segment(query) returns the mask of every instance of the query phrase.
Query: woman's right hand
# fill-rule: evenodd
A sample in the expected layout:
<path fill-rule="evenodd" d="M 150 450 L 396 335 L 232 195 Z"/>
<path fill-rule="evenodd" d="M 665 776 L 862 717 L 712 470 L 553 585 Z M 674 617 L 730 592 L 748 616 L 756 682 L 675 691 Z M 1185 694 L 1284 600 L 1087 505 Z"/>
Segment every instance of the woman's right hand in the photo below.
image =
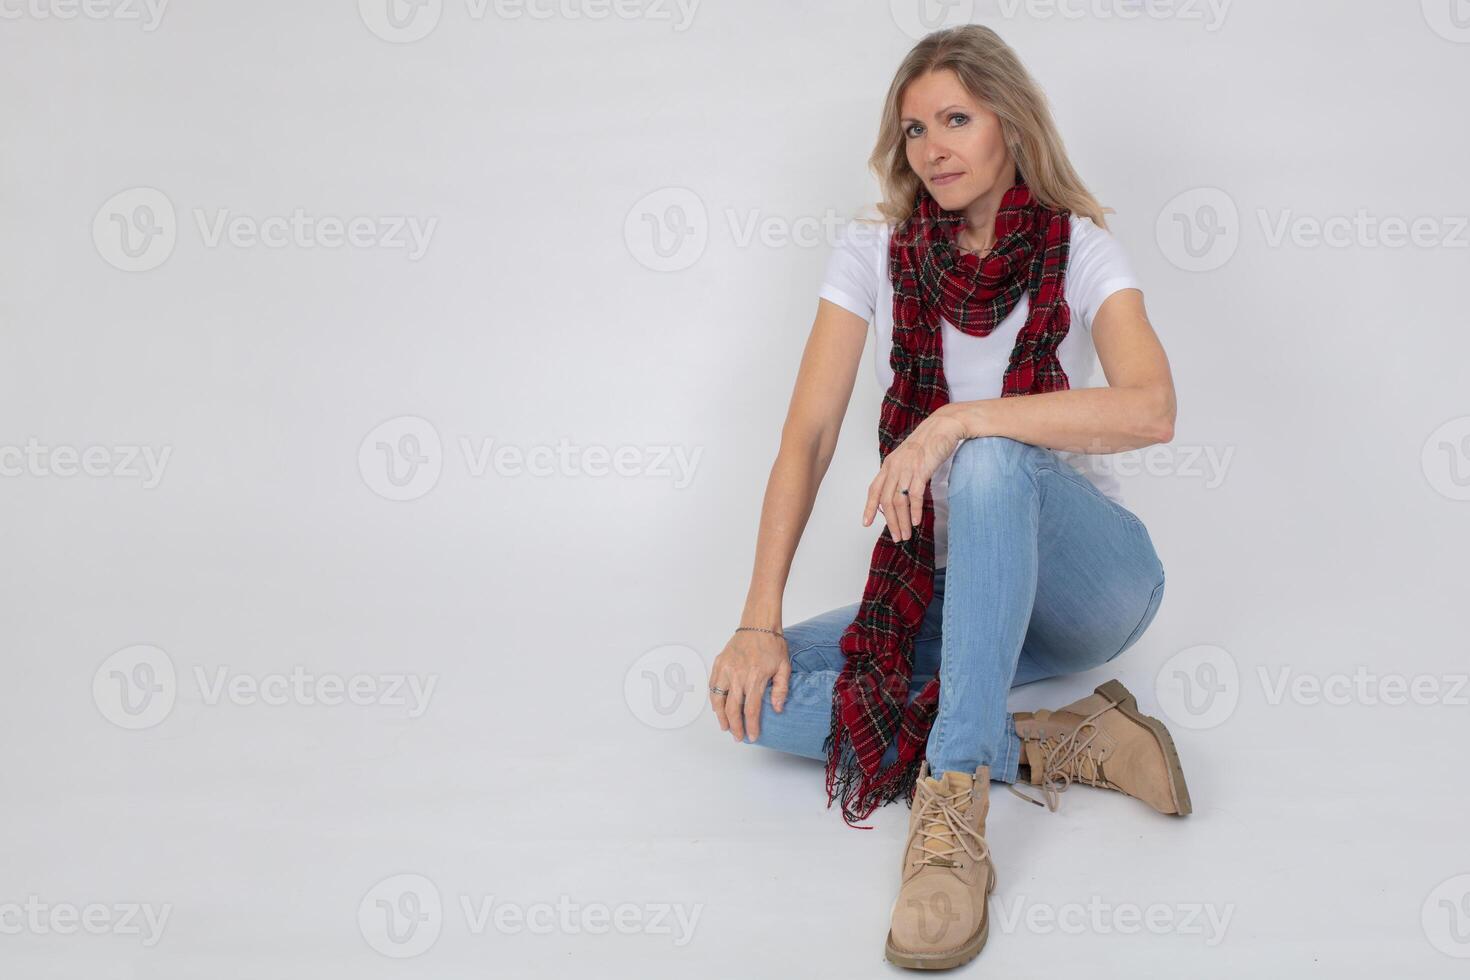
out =
<path fill-rule="evenodd" d="M 749 731 L 751 742 L 759 738 L 759 721 L 766 683 L 771 682 L 773 709 L 783 711 L 788 689 L 791 667 L 785 638 L 766 632 L 742 630 L 736 632 L 715 660 L 710 675 L 710 686 L 729 691 L 724 696 L 709 692 L 711 705 L 722 730 L 730 731 L 737 742 Z"/>

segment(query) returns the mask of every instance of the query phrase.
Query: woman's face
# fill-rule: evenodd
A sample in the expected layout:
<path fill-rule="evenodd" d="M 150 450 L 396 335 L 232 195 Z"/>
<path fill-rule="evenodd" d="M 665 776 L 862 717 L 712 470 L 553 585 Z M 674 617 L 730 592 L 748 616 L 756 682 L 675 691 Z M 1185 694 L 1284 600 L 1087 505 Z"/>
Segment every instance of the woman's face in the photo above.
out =
<path fill-rule="evenodd" d="M 900 121 L 908 162 L 941 207 L 951 211 L 963 211 L 980 197 L 990 194 L 997 199 L 1014 183 L 1014 164 L 1005 143 L 1001 122 L 996 114 L 973 100 L 950 68 L 920 75 L 907 86 L 900 100 Z"/>

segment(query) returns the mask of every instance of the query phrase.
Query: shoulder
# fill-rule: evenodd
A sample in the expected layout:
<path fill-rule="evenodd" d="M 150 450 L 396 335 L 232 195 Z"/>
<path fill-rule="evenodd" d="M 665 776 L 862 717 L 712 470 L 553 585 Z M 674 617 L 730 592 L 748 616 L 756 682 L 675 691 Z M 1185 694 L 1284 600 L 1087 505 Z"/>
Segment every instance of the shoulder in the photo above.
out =
<path fill-rule="evenodd" d="M 1111 293 L 1126 288 L 1141 288 L 1123 242 L 1109 230 L 1098 225 L 1089 218 L 1074 213 L 1071 217 L 1071 236 L 1069 250 L 1066 289 L 1069 302 L 1082 316 L 1084 324 L 1090 329 L 1092 317 Z"/>
<path fill-rule="evenodd" d="M 879 302 L 881 285 L 885 277 L 889 230 L 886 222 L 858 217 L 835 223 L 835 233 L 832 239 L 822 285 L 819 295 L 869 320 L 875 316 Z"/>
<path fill-rule="evenodd" d="M 838 224 L 834 245 L 852 252 L 865 255 L 886 254 L 892 229 L 890 225 L 882 218 L 859 215 Z"/>
<path fill-rule="evenodd" d="M 1070 234 L 1071 252 L 1087 254 L 1105 253 L 1115 250 L 1121 250 L 1121 244 L 1111 231 L 1098 225 L 1089 217 L 1072 213 L 1070 217 Z"/>

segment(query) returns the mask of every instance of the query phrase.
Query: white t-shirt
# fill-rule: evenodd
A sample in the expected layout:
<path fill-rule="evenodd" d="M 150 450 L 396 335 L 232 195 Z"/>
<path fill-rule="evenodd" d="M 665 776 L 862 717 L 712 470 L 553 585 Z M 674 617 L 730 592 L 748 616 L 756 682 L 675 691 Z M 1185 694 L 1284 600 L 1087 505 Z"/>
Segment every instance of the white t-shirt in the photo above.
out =
<path fill-rule="evenodd" d="M 1141 288 L 1118 240 L 1087 218 L 1073 213 L 1065 294 L 1072 315 L 1069 330 L 1058 348 L 1058 356 L 1071 388 L 1105 387 L 1091 335 L 1092 318 L 1107 297 L 1123 288 Z M 878 381 L 885 392 L 894 378 L 889 362 L 893 328 L 893 292 L 888 270 L 889 224 L 854 219 L 841 230 L 827 264 L 820 296 L 870 321 L 874 330 L 874 365 Z M 1009 357 L 1029 309 L 1029 297 L 1023 294 L 1007 317 L 988 337 L 967 335 L 942 318 L 943 366 L 952 402 L 999 398 Z M 947 564 L 947 491 L 951 460 L 944 461 L 931 480 L 937 568 Z M 1106 496 L 1122 505 L 1121 489 L 1116 476 L 1104 468 L 1091 466 L 1095 455 L 1057 452 Z M 1090 383 L 1098 373 L 1100 384 Z"/>

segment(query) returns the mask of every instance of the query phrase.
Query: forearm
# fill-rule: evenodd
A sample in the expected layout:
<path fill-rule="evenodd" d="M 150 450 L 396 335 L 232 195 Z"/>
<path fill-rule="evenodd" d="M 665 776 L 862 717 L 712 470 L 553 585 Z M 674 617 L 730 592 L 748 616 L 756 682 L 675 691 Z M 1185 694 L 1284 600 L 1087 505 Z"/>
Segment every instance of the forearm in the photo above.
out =
<path fill-rule="evenodd" d="M 1104 387 L 1066 390 L 1000 398 L 950 403 L 938 410 L 960 421 L 965 438 L 998 435 L 1057 450 L 1096 454 L 1116 453 L 1172 440 L 1175 411 L 1172 389 L 1163 387 Z"/>
<path fill-rule="evenodd" d="M 780 630 L 784 591 L 795 552 L 814 505 L 817 492 L 831 459 L 814 448 L 783 443 L 771 470 L 763 502 L 751 583 L 740 623 Z"/>

